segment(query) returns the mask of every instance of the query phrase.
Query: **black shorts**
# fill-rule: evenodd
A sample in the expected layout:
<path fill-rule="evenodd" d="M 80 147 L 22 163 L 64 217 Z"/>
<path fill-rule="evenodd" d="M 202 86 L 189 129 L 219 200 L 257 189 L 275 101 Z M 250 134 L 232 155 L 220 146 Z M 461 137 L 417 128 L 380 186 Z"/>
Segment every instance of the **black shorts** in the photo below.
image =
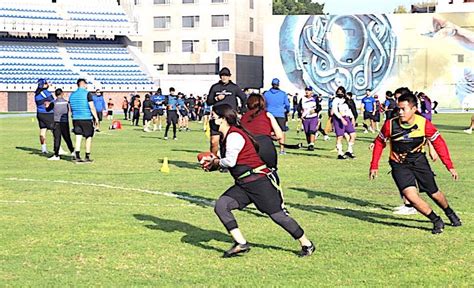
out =
<path fill-rule="evenodd" d="M 376 112 L 374 116 L 374 121 L 376 122 L 380 122 L 381 118 L 380 116 L 382 115 L 378 112 Z"/>
<path fill-rule="evenodd" d="M 423 153 L 417 160 L 403 163 L 398 163 L 394 161 L 389 161 L 390 165 L 392 169 L 391 173 L 394 180 L 401 194 L 406 187 L 418 187 L 420 192 L 425 192 L 429 194 L 433 194 L 439 191 L 435 180 L 435 176 L 431 168 L 425 155 Z"/>
<path fill-rule="evenodd" d="M 363 119 L 365 120 L 369 119 L 374 120 L 374 117 L 373 112 L 364 111 L 363 115 Z"/>
<path fill-rule="evenodd" d="M 283 200 L 280 192 L 275 188 L 267 177 L 263 177 L 258 180 L 243 184 L 238 184 L 231 187 L 222 195 L 230 197 L 239 202 L 239 209 L 243 209 L 250 204 L 254 203 L 258 210 L 269 215 L 276 213 L 283 210 Z"/>
<path fill-rule="evenodd" d="M 113 114 L 113 110 L 108 110 L 107 113 L 108 116 L 112 116 Z"/>
<path fill-rule="evenodd" d="M 218 131 L 218 127 L 215 123 L 215 121 L 216 120 L 213 119 L 209 120 L 210 132 L 211 136 L 217 136 L 222 134 Z"/>
<path fill-rule="evenodd" d="M 73 120 L 73 132 L 77 135 L 81 135 L 86 138 L 93 137 L 94 133 L 94 128 L 92 120 Z"/>
<path fill-rule="evenodd" d="M 37 113 L 37 118 L 40 130 L 41 129 L 55 130 L 54 129 L 54 114 L 52 113 Z"/>
<path fill-rule="evenodd" d="M 282 131 L 284 132 L 288 131 L 288 128 L 286 124 L 286 118 L 284 117 L 275 117 L 276 120 Z"/>
<path fill-rule="evenodd" d="M 188 115 L 188 111 L 186 110 L 180 110 L 180 115 L 183 117 L 187 117 Z"/>
<path fill-rule="evenodd" d="M 170 123 L 177 124 L 178 120 L 178 115 L 176 110 L 168 110 L 167 113 L 167 124 L 172 124 Z"/>
<path fill-rule="evenodd" d="M 152 111 L 152 117 L 163 116 L 164 114 L 164 110 L 162 109 L 156 109 Z"/>
<path fill-rule="evenodd" d="M 152 114 L 154 113 L 150 110 L 145 110 L 144 112 L 144 116 L 143 116 L 145 121 L 150 121 L 152 118 Z"/>
<path fill-rule="evenodd" d="M 204 114 L 206 116 L 208 116 L 212 113 L 209 111 L 205 111 Z"/>
<path fill-rule="evenodd" d="M 103 118 L 103 112 L 102 111 L 98 112 L 100 111 L 97 111 L 98 121 L 101 122 Z"/>

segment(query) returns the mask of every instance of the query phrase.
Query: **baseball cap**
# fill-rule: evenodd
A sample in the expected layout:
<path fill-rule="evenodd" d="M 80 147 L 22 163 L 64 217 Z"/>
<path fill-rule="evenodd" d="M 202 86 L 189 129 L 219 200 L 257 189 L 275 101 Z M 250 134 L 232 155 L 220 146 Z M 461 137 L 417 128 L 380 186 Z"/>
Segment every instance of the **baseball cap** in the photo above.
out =
<path fill-rule="evenodd" d="M 41 78 L 39 80 L 38 78 L 37 85 L 38 83 L 38 88 L 43 88 L 43 86 L 47 83 L 47 79 Z"/>
<path fill-rule="evenodd" d="M 231 74 L 230 70 L 226 67 L 223 67 L 219 72 L 219 76 L 225 75 L 226 76 L 230 76 Z"/>
<path fill-rule="evenodd" d="M 279 85 L 280 84 L 280 80 L 278 78 L 274 78 L 274 80 L 273 78 L 271 84 L 274 85 Z"/>
<path fill-rule="evenodd" d="M 307 86 L 305 89 L 305 91 L 313 91 L 313 90 L 312 86 Z"/>

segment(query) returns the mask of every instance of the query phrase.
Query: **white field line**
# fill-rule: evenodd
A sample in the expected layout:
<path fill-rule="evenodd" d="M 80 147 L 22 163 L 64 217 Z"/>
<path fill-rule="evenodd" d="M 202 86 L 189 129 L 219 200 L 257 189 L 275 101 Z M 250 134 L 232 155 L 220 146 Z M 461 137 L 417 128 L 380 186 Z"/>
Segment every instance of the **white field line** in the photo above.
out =
<path fill-rule="evenodd" d="M 202 203 L 208 205 L 214 205 L 213 200 L 212 202 L 207 200 L 183 195 L 175 194 L 167 192 L 163 192 L 152 190 L 145 189 L 124 187 L 118 186 L 114 186 L 106 184 L 100 184 L 80 182 L 61 180 L 52 180 L 36 179 L 20 178 L 11 177 L 4 179 L 8 181 L 27 182 L 40 182 L 49 183 L 64 184 L 82 186 L 87 186 L 103 188 L 115 190 L 129 191 L 134 192 L 139 192 L 143 193 L 163 196 L 173 198 L 187 200 L 189 201 Z"/>
<path fill-rule="evenodd" d="M 96 202 L 92 203 L 88 202 L 84 202 L 64 201 L 65 202 L 57 201 L 48 202 L 46 201 L 40 201 L 18 200 L 0 200 L 0 204 L 17 204 L 40 205 L 84 205 L 89 206 L 93 205 L 100 206 L 134 206 L 157 207 L 182 207 L 197 206 L 194 204 L 164 204 L 142 203 L 131 203 L 109 202 L 105 202 L 101 203 Z"/>

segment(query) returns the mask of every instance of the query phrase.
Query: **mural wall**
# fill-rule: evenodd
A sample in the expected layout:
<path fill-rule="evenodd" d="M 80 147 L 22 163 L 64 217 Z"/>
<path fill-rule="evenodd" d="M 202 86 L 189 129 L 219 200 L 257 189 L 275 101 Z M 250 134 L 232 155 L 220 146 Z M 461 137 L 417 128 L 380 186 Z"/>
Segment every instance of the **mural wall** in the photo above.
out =
<path fill-rule="evenodd" d="M 463 106 L 474 106 L 474 30 L 474 14 L 464 13 L 445 14 L 335 15 L 309 16 L 272 16 L 266 26 L 264 66 L 265 70 L 264 84 L 268 87 L 272 78 L 280 78 L 282 89 L 290 93 L 298 92 L 310 85 L 319 93 L 326 95 L 333 94 L 338 86 L 343 86 L 360 98 L 368 88 L 383 97 L 386 90 L 394 90 L 399 87 L 406 86 L 415 91 L 423 91 L 445 108 L 459 108 Z"/>

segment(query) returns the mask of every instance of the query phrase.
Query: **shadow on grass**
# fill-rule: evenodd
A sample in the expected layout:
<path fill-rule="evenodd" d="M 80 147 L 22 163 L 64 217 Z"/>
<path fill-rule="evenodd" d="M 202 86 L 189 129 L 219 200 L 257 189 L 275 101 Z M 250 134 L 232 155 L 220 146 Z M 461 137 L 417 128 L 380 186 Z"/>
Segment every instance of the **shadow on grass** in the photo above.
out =
<path fill-rule="evenodd" d="M 436 128 L 441 131 L 441 134 L 444 131 L 450 130 L 453 131 L 457 131 L 463 133 L 463 130 L 467 128 L 468 127 L 462 126 L 449 125 L 441 124 L 435 124 Z"/>
<path fill-rule="evenodd" d="M 321 214 L 330 213 L 351 218 L 371 223 L 394 227 L 408 228 L 427 231 L 430 231 L 430 229 L 425 227 L 415 226 L 393 221 L 410 221 L 415 222 L 426 223 L 430 221 L 426 221 L 413 219 L 398 218 L 390 215 L 375 213 L 375 212 L 355 210 L 346 208 L 338 208 L 325 206 L 313 205 L 308 205 L 292 203 L 287 203 L 290 207 L 310 212 Z M 389 221 L 382 221 L 387 220 Z"/>
<path fill-rule="evenodd" d="M 314 151 L 307 151 L 307 153 L 301 152 L 293 152 L 296 150 L 286 150 L 287 154 L 291 155 L 306 156 L 316 157 L 320 158 L 331 159 L 336 159 L 336 156 L 333 157 L 326 155 L 315 154 Z M 304 151 L 304 150 L 305 149 L 301 150 Z M 316 150 L 318 150 L 317 148 Z"/>
<path fill-rule="evenodd" d="M 190 203 L 198 206 L 204 208 L 214 207 L 215 203 L 214 199 L 193 195 L 186 192 L 172 192 L 173 194 L 178 195 L 178 199 L 184 200 Z M 261 213 L 255 208 L 251 207 L 247 207 L 244 209 L 240 211 L 253 215 L 257 217 L 267 218 L 268 217 Z"/>
<path fill-rule="evenodd" d="M 198 169 L 200 170 L 199 164 L 196 160 L 196 162 L 190 162 L 178 160 L 169 160 L 169 164 L 181 168 L 191 169 L 194 170 Z M 160 159 L 159 162 L 161 164 L 163 163 L 163 159 Z"/>
<path fill-rule="evenodd" d="M 308 198 L 313 198 L 320 197 L 338 201 L 354 204 L 363 207 L 371 207 L 381 209 L 387 211 L 393 210 L 389 206 L 360 199 L 334 194 L 327 192 L 315 191 L 304 188 L 290 187 L 288 188 L 299 192 L 303 192 L 307 194 Z"/>
<path fill-rule="evenodd" d="M 223 253 L 225 250 L 207 244 L 207 242 L 214 240 L 222 242 L 233 243 L 232 238 L 228 235 L 219 231 L 213 230 L 209 230 L 198 227 L 188 223 L 176 220 L 159 218 L 155 216 L 139 214 L 132 215 L 139 221 L 149 221 L 153 224 L 146 224 L 145 227 L 154 230 L 159 230 L 170 233 L 175 232 L 180 232 L 186 234 L 181 238 L 181 242 L 192 245 L 199 248 Z M 255 244 L 251 243 L 251 246 L 265 249 L 269 249 L 288 252 L 297 253 L 297 251 L 291 250 L 285 248 L 262 244 Z"/>
<path fill-rule="evenodd" d="M 42 157 L 47 158 L 53 155 L 53 153 L 51 153 L 43 154 L 41 150 L 39 149 L 27 147 L 21 147 L 17 146 L 16 149 L 19 150 L 30 152 L 31 155 L 36 155 Z M 72 162 L 73 160 L 72 156 L 68 155 L 63 155 L 59 157 L 61 157 L 61 160 Z"/>

